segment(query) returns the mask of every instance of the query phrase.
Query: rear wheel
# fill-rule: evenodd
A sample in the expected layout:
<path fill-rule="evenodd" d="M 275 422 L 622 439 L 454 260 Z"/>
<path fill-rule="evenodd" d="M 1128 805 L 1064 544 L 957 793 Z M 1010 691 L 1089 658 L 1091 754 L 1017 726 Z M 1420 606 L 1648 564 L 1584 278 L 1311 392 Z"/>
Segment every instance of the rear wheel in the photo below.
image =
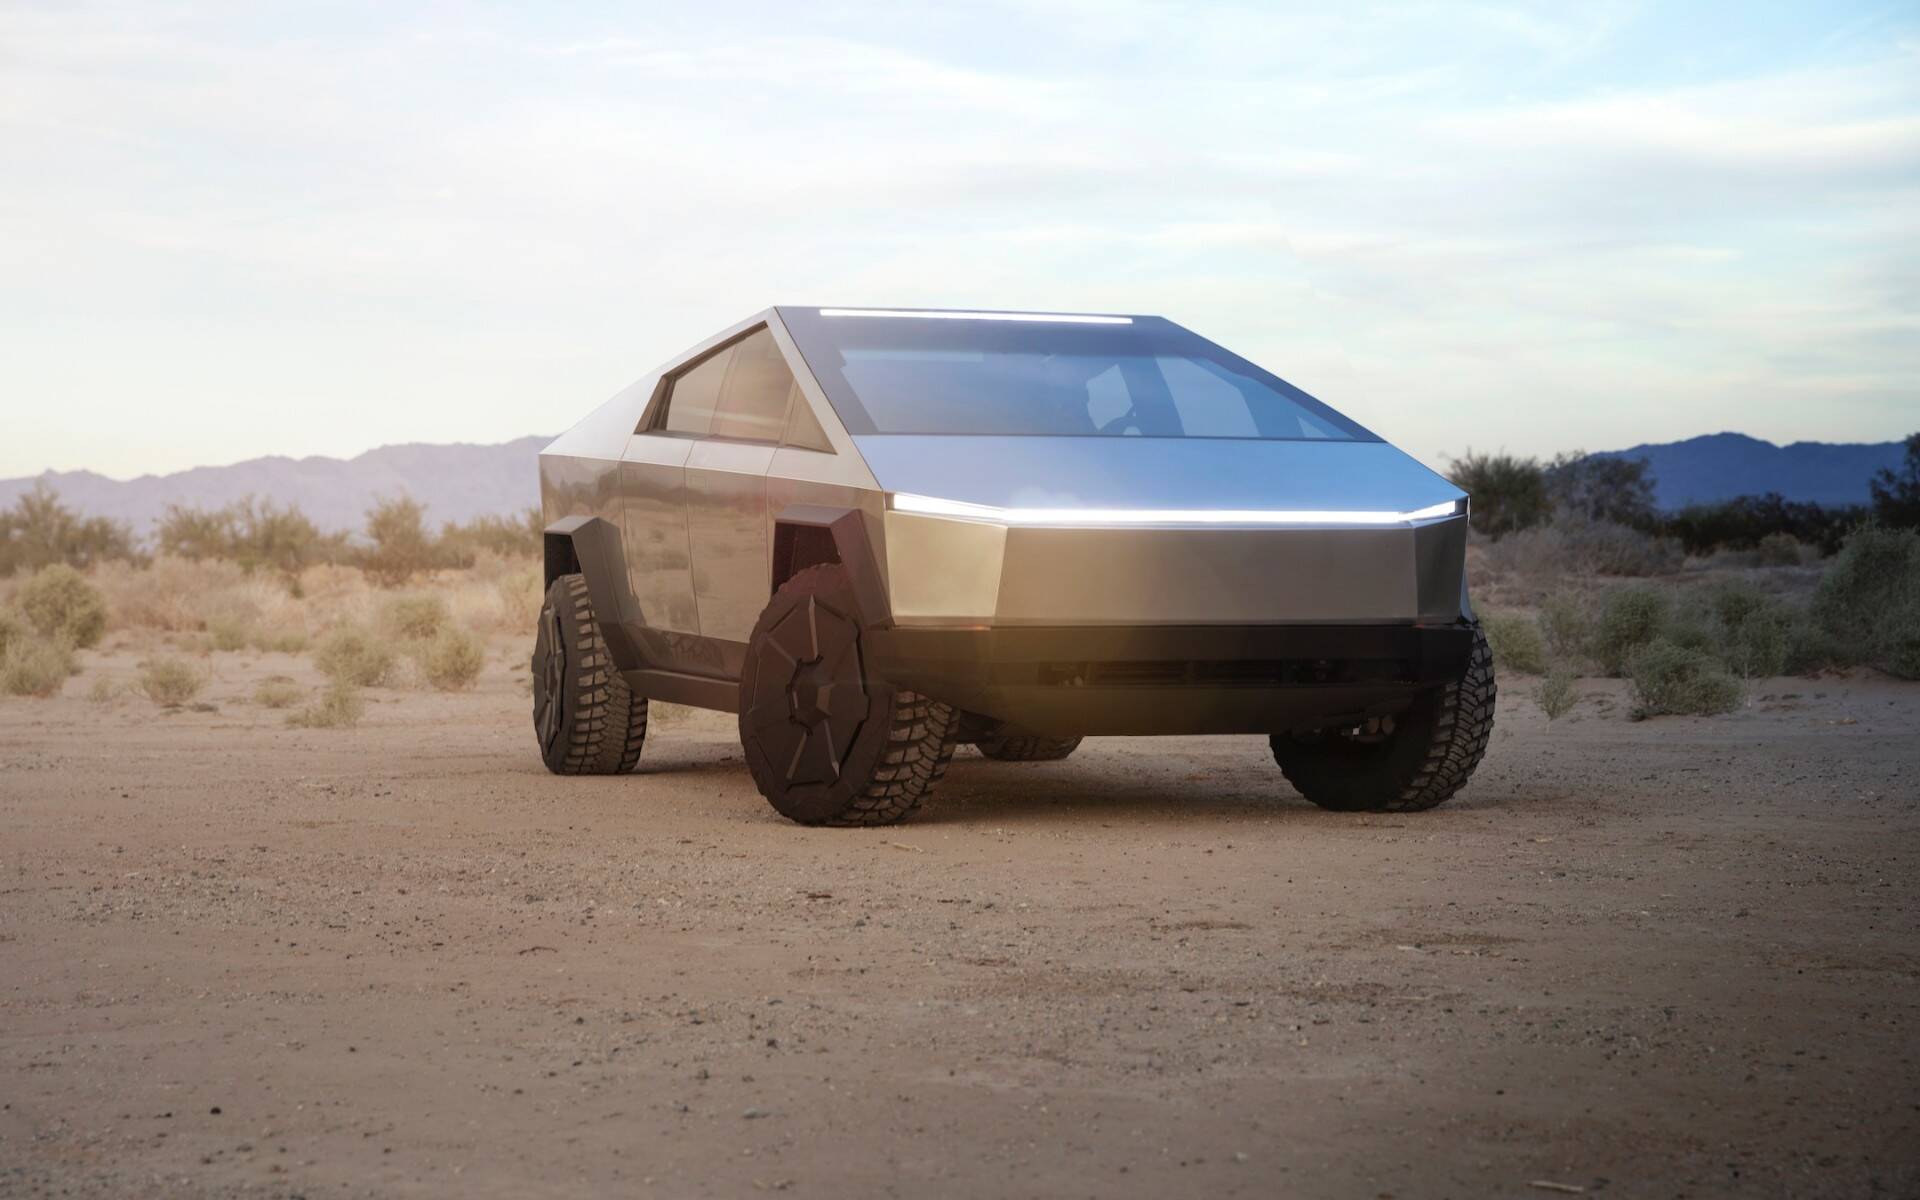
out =
<path fill-rule="evenodd" d="M 977 740 L 976 746 L 984 756 L 1001 761 L 1056 761 L 1068 757 L 1083 740 L 1078 737 L 1063 738 L 997 732 Z"/>
<path fill-rule="evenodd" d="M 1442 804 L 1467 783 L 1485 752 L 1493 723 L 1496 691 L 1491 652 L 1477 625 L 1468 665 L 1461 679 L 1423 694 L 1405 712 L 1351 726 L 1274 734 L 1271 749 L 1286 779 L 1307 799 L 1323 808 L 1338 811 L 1418 811 Z"/>
<path fill-rule="evenodd" d="M 551 584 L 540 612 L 532 661 L 534 726 L 543 759 L 550 771 L 566 775 L 627 773 L 636 768 L 647 730 L 648 703 L 619 677 L 608 655 L 582 574 L 562 575 Z"/>
<path fill-rule="evenodd" d="M 894 823 L 915 810 L 943 777 L 952 754 L 958 715 L 950 706 L 866 676 L 858 615 L 851 579 L 839 564 L 824 564 L 798 572 L 776 592 L 751 634 L 741 684 L 740 733 L 745 757 L 756 786 L 778 812 L 801 824 L 850 826 Z"/>

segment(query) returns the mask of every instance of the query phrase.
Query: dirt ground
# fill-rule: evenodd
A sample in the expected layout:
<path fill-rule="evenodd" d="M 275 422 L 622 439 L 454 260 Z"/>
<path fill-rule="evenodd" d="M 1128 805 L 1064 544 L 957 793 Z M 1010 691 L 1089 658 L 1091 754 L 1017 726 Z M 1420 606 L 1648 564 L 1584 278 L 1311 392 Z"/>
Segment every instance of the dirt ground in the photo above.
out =
<path fill-rule="evenodd" d="M 778 819 L 751 788 L 727 719 L 675 712 L 657 723 L 637 778 L 555 779 L 534 755 L 519 652 L 501 646 L 472 694 L 381 691 L 357 730 L 295 730 L 248 698 L 267 673 L 318 680 L 294 658 L 220 654 L 206 712 L 88 700 L 86 675 L 54 701 L 0 700 L 0 1195 L 345 1196 L 1273 1196 L 1910 1196 L 1920 1192 L 1920 903 L 1920 688 L 1872 679 L 1771 681 L 1734 717 L 1628 722 L 1618 684 L 1587 681 L 1582 707 L 1550 728 L 1522 687 L 1507 687 L 1486 765 L 1455 803 L 1423 816 L 1322 814 L 1289 793 L 1259 739 L 1093 740 L 1062 764 L 999 764 L 963 749 L 936 803 L 912 824 L 878 831 L 805 830 Z M 88 675 L 132 673 L 124 653 L 88 657 Z"/>

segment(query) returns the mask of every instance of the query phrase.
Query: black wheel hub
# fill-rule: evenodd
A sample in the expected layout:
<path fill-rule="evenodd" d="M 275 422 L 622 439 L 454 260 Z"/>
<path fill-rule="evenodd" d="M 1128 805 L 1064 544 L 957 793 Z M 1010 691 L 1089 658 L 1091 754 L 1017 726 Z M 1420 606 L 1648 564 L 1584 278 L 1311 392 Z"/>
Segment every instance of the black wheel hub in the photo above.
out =
<path fill-rule="evenodd" d="M 544 753 L 552 748 L 558 735 L 562 719 L 562 699 L 565 679 L 564 638 L 557 611 L 550 604 L 542 610 L 536 641 L 532 674 L 534 683 L 534 717 L 537 737 Z"/>
<path fill-rule="evenodd" d="M 754 646 L 754 687 L 745 723 L 751 729 L 769 761 L 788 787 L 836 782 L 869 710 L 869 697 L 862 677 L 857 626 L 850 618 L 811 596 L 804 596 Z"/>

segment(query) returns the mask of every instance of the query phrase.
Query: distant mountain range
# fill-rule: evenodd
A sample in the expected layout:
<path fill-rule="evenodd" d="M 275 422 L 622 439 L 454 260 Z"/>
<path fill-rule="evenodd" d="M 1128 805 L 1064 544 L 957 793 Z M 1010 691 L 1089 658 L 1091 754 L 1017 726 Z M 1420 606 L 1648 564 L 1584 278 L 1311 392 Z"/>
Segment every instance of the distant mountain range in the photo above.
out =
<path fill-rule="evenodd" d="M 1778 492 L 1788 500 L 1834 505 L 1869 503 L 1869 481 L 1880 468 L 1897 469 L 1904 457 L 1904 443 L 1849 444 L 1798 442 L 1784 446 L 1736 433 L 1718 433 L 1670 443 L 1640 445 L 1625 450 L 1605 452 L 1603 456 L 1646 459 L 1655 482 L 1656 504 L 1665 511 L 1742 496 Z"/>
<path fill-rule="evenodd" d="M 213 509 L 251 495 L 298 507 L 325 530 L 360 530 L 368 507 L 379 498 L 406 493 L 427 506 L 429 522 L 464 521 L 485 514 L 512 514 L 538 503 L 537 454 L 552 438 L 535 436 L 498 444 L 405 444 L 378 448 L 350 459 L 270 457 L 118 482 L 89 471 L 49 472 L 41 476 L 0 481 L 0 508 L 43 479 L 78 512 L 124 520 L 143 536 L 170 503 Z M 1776 490 L 1788 499 L 1833 504 L 1864 503 L 1869 500 L 1868 481 L 1879 468 L 1897 468 L 1903 456 L 1902 443 L 1838 444 L 1803 442 L 1782 446 L 1740 434 L 1720 433 L 1671 443 L 1642 445 L 1604 455 L 1647 459 L 1655 479 L 1657 503 L 1665 509 Z"/>
<path fill-rule="evenodd" d="M 89 471 L 49 472 L 37 477 L 0 481 L 0 507 L 10 506 L 16 496 L 44 479 L 75 511 L 127 521 L 138 534 L 145 535 L 170 503 L 206 509 L 221 507 L 250 495 L 297 507 L 325 531 L 362 530 L 367 510 L 376 499 L 405 493 L 426 506 L 429 524 L 468 520 L 478 515 L 516 513 L 539 503 L 537 454 L 553 438 L 530 436 L 499 444 L 405 444 L 381 447 L 347 460 L 317 456 L 298 459 L 278 456 L 119 481 Z"/>

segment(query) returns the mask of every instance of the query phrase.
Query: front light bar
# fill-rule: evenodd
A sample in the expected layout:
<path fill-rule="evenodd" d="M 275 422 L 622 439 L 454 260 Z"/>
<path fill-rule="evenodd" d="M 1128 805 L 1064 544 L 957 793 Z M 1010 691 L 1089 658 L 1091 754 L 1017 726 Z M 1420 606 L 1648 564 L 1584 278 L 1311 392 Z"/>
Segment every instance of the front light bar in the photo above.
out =
<path fill-rule="evenodd" d="M 1457 516 L 1467 512 L 1466 499 L 1449 501 L 1409 511 L 1348 510 L 1147 509 L 1000 507 L 894 492 L 888 496 L 890 507 L 896 511 L 1020 526 L 1240 526 L 1263 527 L 1313 526 L 1389 526 Z"/>

